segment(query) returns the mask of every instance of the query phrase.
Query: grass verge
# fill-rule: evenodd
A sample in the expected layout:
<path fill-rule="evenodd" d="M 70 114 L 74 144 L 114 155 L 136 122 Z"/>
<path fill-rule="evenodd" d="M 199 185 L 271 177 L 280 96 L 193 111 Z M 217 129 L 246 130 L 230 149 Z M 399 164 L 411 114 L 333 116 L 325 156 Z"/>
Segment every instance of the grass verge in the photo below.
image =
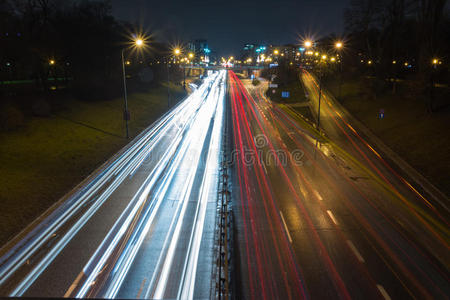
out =
<path fill-rule="evenodd" d="M 362 84 L 357 81 L 345 81 L 342 86 L 340 101 L 342 105 L 348 109 L 351 114 L 366 126 L 387 145 L 412 166 L 439 188 L 446 195 L 450 196 L 450 186 L 448 182 L 450 175 L 450 140 L 448 136 L 448 128 L 450 128 L 450 108 L 448 107 L 432 114 L 426 112 L 426 107 L 423 99 L 407 97 L 402 91 L 395 94 L 388 92 L 369 100 L 364 96 Z M 332 91 L 337 91 L 337 84 L 332 82 L 329 86 Z M 380 109 L 384 111 L 384 119 L 379 118 Z"/>

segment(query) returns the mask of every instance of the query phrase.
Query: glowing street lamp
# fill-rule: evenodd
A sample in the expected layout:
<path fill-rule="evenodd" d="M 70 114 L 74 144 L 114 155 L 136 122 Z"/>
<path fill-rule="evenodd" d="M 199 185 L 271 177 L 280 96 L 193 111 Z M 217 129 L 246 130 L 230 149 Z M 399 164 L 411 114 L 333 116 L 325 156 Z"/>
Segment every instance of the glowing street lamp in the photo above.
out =
<path fill-rule="evenodd" d="M 306 40 L 304 43 L 305 48 L 310 48 L 312 46 L 312 42 L 310 40 Z"/>
<path fill-rule="evenodd" d="M 138 38 L 137 40 L 136 38 L 135 45 L 139 47 L 143 46 L 144 42 L 142 39 Z"/>
<path fill-rule="evenodd" d="M 181 50 L 179 48 L 175 48 L 174 50 L 174 54 L 177 56 L 181 54 Z"/>
<path fill-rule="evenodd" d="M 49 63 L 50 65 L 54 65 L 55 64 L 55 60 L 50 60 Z"/>
<path fill-rule="evenodd" d="M 188 56 L 190 59 L 194 58 L 194 54 L 193 53 L 189 53 Z"/>
<path fill-rule="evenodd" d="M 335 48 L 337 49 L 341 49 L 343 47 L 343 43 L 339 41 L 335 43 Z"/>
<path fill-rule="evenodd" d="M 279 54 L 279 50 L 277 49 L 275 49 L 273 53 L 276 55 L 278 55 Z"/>
<path fill-rule="evenodd" d="M 123 77 L 124 97 L 124 117 L 126 124 L 126 136 L 127 140 L 129 137 L 129 133 L 128 122 L 130 118 L 130 114 L 128 110 L 127 92 L 126 81 L 126 77 L 125 64 L 127 64 L 128 65 L 131 63 L 128 61 L 125 63 L 124 56 L 124 49 L 123 47 L 121 51 L 122 65 Z M 135 39 L 133 44 L 137 47 L 140 48 L 145 45 L 144 44 L 144 40 L 140 38 L 136 38 L 138 39 Z"/>

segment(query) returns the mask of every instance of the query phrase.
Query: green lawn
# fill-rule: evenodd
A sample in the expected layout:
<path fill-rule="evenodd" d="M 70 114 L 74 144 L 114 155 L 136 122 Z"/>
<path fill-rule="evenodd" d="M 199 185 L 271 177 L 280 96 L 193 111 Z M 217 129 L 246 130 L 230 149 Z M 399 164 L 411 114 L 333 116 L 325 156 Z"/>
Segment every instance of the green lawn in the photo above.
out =
<path fill-rule="evenodd" d="M 449 183 L 450 173 L 450 140 L 447 135 L 450 127 L 450 111 L 448 107 L 432 114 L 427 113 L 424 100 L 405 96 L 404 90 L 394 95 L 389 90 L 375 99 L 368 100 L 363 96 L 362 87 L 357 81 L 345 81 L 342 87 L 341 103 L 359 120 L 364 124 L 387 145 L 432 182 L 446 195 L 450 195 L 450 187 Z M 378 117 L 380 109 L 384 109 L 385 115 L 384 120 Z M 328 85 L 333 92 L 337 90 L 335 82 Z"/>
<path fill-rule="evenodd" d="M 269 88 L 267 92 L 267 96 L 273 101 L 278 103 L 291 104 L 295 103 L 306 102 L 307 100 L 305 96 L 304 90 L 302 85 L 301 85 L 300 81 L 296 80 L 298 81 L 293 81 L 287 84 L 279 84 L 278 88 L 272 89 L 274 88 Z M 289 98 L 282 98 L 282 91 L 289 92 Z"/>
<path fill-rule="evenodd" d="M 125 127 L 122 118 L 123 98 L 105 101 L 85 102 L 74 100 L 65 100 L 61 109 L 50 118 L 32 118 L 20 129 L 9 132 L 0 132 L 0 199 L 2 206 L 0 217 L 0 246 L 16 234 L 105 161 L 128 142 L 124 137 Z M 167 87 L 161 86 L 144 93 L 136 93 L 129 95 L 129 109 L 131 113 L 130 135 L 135 136 L 159 117 L 167 110 Z M 185 96 L 181 87 L 171 86 L 172 103 L 181 99 Z"/>

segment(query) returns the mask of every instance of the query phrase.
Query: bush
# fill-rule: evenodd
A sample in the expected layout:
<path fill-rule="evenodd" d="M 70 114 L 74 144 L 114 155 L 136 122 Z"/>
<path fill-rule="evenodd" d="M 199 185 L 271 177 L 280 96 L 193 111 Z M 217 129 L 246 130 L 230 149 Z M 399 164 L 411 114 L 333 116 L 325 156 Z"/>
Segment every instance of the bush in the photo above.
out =
<path fill-rule="evenodd" d="M 6 105 L 6 106 L 1 108 L 0 113 L 0 129 L 4 131 L 14 130 L 15 129 L 23 125 L 24 123 L 24 116 L 21 110 L 14 106 L 10 105 Z"/>
<path fill-rule="evenodd" d="M 257 79 L 255 77 L 252 81 L 252 83 L 254 86 L 258 86 L 260 83 L 261 82 Z"/>

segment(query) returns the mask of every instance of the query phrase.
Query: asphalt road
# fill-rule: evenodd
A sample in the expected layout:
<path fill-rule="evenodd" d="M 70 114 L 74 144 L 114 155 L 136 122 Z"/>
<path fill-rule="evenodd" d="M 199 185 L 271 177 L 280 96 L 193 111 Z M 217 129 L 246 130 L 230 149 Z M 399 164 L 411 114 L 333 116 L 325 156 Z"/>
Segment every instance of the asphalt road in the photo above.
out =
<path fill-rule="evenodd" d="M 325 135 L 321 134 L 308 122 L 287 107 L 275 105 L 264 96 L 265 84 L 255 87 L 246 79 L 243 84 L 231 70 L 229 76 L 229 100 L 231 104 L 235 154 L 233 199 L 237 230 L 238 259 L 237 264 L 241 277 L 238 287 L 243 299 L 298 299 L 302 298 L 321 299 L 351 298 L 360 299 L 446 299 L 450 293 L 449 276 L 449 248 L 448 211 L 412 187 L 353 127 L 328 96 L 322 97 L 321 123 Z M 305 74 L 305 84 L 314 107 L 317 107 L 318 85 L 309 74 Z"/>
<path fill-rule="evenodd" d="M 207 77 L 202 85 L 185 100 L 149 128 L 69 195 L 47 213 L 16 241 L 0 250 L 0 296 L 131 298 L 154 298 L 209 299 L 212 285 L 211 276 L 214 259 L 214 240 L 219 160 L 224 122 L 226 71 L 219 71 Z"/>

